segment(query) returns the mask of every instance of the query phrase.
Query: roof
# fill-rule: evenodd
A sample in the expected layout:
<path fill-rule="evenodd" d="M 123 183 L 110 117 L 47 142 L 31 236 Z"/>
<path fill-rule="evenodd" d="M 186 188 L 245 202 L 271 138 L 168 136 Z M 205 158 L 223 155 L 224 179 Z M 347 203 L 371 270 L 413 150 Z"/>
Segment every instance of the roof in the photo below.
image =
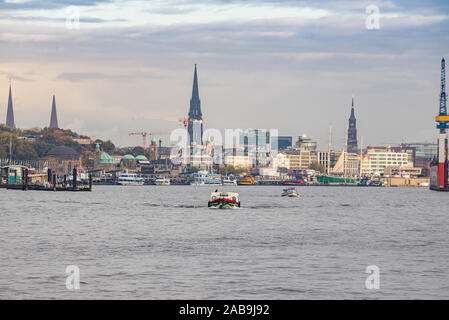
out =
<path fill-rule="evenodd" d="M 109 154 L 105 152 L 101 152 L 103 153 L 100 156 L 100 164 L 114 164 L 115 162 Z"/>
<path fill-rule="evenodd" d="M 79 154 L 73 149 L 69 147 L 65 146 L 57 146 L 49 151 L 46 156 L 47 157 L 52 157 L 65 160 L 78 160 L 79 158 Z"/>
<path fill-rule="evenodd" d="M 124 156 L 123 155 L 122 160 L 135 160 L 134 156 L 130 154 L 128 154 Z"/>
<path fill-rule="evenodd" d="M 148 161 L 148 158 L 144 155 L 137 155 L 135 159 L 139 161 Z"/>

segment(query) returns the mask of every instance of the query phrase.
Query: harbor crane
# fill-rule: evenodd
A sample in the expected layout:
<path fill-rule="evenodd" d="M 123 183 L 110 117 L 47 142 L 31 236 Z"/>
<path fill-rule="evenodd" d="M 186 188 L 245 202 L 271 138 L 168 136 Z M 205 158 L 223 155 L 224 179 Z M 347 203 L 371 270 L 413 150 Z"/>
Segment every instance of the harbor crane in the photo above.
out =
<path fill-rule="evenodd" d="M 438 158 L 431 163 L 430 172 L 430 189 L 438 191 L 449 191 L 448 176 L 448 148 L 447 129 L 449 129 L 449 117 L 447 113 L 446 80 L 446 63 L 444 57 L 441 62 L 441 82 L 440 87 L 441 91 L 440 95 L 439 112 L 435 119 L 437 124 L 435 128 L 439 129 L 438 148 Z"/>
<path fill-rule="evenodd" d="M 135 135 L 139 135 L 142 136 L 142 142 L 143 142 L 142 146 L 144 151 L 146 150 L 147 142 L 147 136 L 160 135 L 168 135 L 172 133 L 170 132 L 132 132 L 134 133 L 129 133 L 129 136 Z"/>

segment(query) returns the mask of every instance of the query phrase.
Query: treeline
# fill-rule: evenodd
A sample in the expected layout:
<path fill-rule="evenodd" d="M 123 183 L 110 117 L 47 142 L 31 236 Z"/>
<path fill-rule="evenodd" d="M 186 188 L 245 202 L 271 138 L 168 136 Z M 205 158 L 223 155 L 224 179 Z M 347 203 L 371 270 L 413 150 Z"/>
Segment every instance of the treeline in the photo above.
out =
<path fill-rule="evenodd" d="M 52 148 L 59 146 L 66 146 L 75 150 L 79 153 L 90 152 L 94 150 L 97 143 L 101 144 L 101 149 L 109 153 L 114 153 L 116 149 L 115 145 L 110 141 L 103 141 L 99 139 L 95 140 L 91 145 L 81 145 L 73 139 L 81 138 L 88 139 L 89 137 L 77 134 L 77 133 L 67 129 L 49 128 L 38 129 L 38 128 L 22 130 L 23 129 L 12 129 L 4 125 L 0 125 L 0 158 L 6 159 L 10 157 L 10 141 L 11 147 L 12 158 L 18 160 L 37 160 L 45 156 Z"/>

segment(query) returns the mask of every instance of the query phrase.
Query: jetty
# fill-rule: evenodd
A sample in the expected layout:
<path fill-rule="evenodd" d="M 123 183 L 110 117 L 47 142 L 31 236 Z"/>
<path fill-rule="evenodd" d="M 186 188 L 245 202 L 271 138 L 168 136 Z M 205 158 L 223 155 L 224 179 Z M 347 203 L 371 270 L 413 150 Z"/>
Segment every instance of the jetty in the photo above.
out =
<path fill-rule="evenodd" d="M 14 190 L 21 190 L 26 191 L 30 190 L 41 191 L 60 191 L 83 192 L 88 192 L 92 191 L 92 177 L 90 173 L 88 175 L 88 179 L 80 179 L 77 168 L 74 168 L 71 176 L 54 174 L 51 169 L 48 169 L 46 174 L 42 173 L 38 174 L 30 173 L 30 168 L 18 165 L 11 165 L 0 168 L 0 188 Z"/>

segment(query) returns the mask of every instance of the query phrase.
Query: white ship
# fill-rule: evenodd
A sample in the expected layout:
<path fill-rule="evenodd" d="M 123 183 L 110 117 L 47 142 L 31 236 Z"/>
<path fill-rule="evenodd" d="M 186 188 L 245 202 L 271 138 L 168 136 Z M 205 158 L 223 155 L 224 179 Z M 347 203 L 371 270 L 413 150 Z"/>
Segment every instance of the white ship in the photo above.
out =
<path fill-rule="evenodd" d="M 144 185 L 144 181 L 143 178 L 137 176 L 137 174 L 125 173 L 121 173 L 118 180 L 118 184 L 125 186 L 140 186 Z"/>
<path fill-rule="evenodd" d="M 220 174 L 210 173 L 208 170 L 202 169 L 197 172 L 193 174 L 193 179 L 190 184 L 191 185 L 197 186 L 210 185 L 222 185 L 223 183 L 222 175 Z"/>
<path fill-rule="evenodd" d="M 224 186 L 228 185 L 235 186 L 237 185 L 237 181 L 236 180 L 232 180 L 228 177 L 224 178 L 223 177 L 222 184 L 222 185 L 226 185 Z"/>
<path fill-rule="evenodd" d="M 166 178 L 159 178 L 155 180 L 155 184 L 158 185 L 166 186 L 171 184 L 170 181 L 170 179 Z"/>

